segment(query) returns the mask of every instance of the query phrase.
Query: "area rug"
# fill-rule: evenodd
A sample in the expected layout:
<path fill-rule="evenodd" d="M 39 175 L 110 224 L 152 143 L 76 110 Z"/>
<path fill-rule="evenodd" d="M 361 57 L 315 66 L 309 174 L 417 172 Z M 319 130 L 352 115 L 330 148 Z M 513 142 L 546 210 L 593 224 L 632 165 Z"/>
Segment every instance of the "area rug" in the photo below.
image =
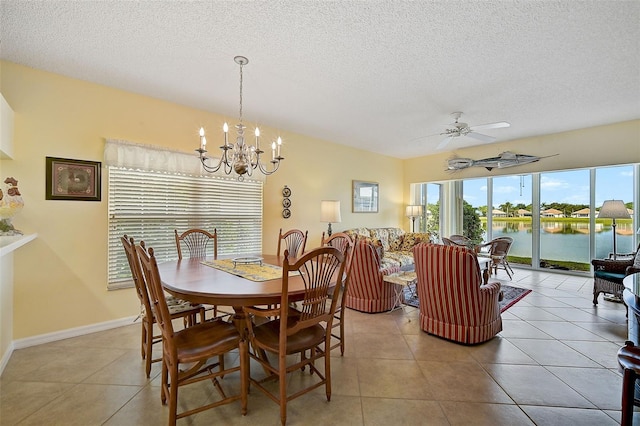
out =
<path fill-rule="evenodd" d="M 523 298 L 532 291 L 529 289 L 520 288 L 502 284 L 501 289 L 504 295 L 503 300 L 499 302 L 501 310 L 501 313 L 505 311 Z M 413 296 L 408 288 L 405 288 L 405 304 L 411 306 L 419 308 L 419 301 L 417 295 Z"/>

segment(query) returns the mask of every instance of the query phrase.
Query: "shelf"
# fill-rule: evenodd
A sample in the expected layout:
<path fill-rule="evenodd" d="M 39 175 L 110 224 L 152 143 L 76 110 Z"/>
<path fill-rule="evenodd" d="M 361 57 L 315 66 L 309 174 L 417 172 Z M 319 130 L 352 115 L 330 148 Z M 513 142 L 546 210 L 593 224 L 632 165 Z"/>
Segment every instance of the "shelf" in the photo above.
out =
<path fill-rule="evenodd" d="M 28 234 L 30 235 L 14 236 L 0 236 L 0 257 L 10 253 L 33 240 L 37 237 L 37 234 Z"/>

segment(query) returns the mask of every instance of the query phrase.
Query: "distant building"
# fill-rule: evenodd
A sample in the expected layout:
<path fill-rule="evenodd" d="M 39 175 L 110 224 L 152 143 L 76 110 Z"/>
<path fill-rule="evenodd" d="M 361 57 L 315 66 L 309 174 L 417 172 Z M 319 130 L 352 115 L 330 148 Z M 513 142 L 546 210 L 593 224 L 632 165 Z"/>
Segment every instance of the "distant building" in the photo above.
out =
<path fill-rule="evenodd" d="M 572 212 L 571 215 L 571 217 L 576 218 L 589 218 L 590 216 L 590 210 L 589 208 L 585 208 L 580 210 Z"/>
<path fill-rule="evenodd" d="M 506 213 L 498 209 L 493 209 L 492 212 L 492 216 L 495 217 L 506 217 L 507 215 Z"/>
<path fill-rule="evenodd" d="M 564 213 L 556 209 L 550 208 L 552 209 L 548 209 L 541 212 L 541 216 L 544 217 L 552 217 L 559 218 L 564 217 Z"/>
<path fill-rule="evenodd" d="M 532 216 L 532 213 L 530 211 L 523 209 L 519 209 L 516 211 L 516 215 L 519 217 L 528 217 Z"/>

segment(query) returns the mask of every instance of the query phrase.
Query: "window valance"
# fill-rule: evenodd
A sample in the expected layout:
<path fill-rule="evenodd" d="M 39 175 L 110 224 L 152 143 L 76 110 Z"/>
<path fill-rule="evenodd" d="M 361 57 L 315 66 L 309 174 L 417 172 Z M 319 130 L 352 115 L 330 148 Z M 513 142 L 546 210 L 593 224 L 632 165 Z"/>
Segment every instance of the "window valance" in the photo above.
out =
<path fill-rule="evenodd" d="M 107 166 L 115 166 L 150 171 L 156 171 L 204 176 L 211 175 L 203 170 L 201 163 L 196 153 L 187 153 L 152 145 L 136 143 L 124 140 L 106 139 L 104 154 L 104 161 Z M 265 176 L 260 173 L 255 173 L 251 178 L 245 180 L 265 181 Z M 236 174 L 227 175 L 222 171 L 218 171 L 214 176 L 226 178 L 237 178 Z M 218 161 L 213 158 L 209 161 Z"/>

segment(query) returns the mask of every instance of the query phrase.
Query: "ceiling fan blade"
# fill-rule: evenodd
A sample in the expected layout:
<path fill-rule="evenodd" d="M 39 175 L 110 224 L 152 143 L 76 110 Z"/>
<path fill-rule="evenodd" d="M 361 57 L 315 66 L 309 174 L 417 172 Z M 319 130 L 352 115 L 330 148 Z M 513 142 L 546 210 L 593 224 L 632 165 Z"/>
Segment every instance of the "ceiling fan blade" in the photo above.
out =
<path fill-rule="evenodd" d="M 445 147 L 453 138 L 453 136 L 448 136 L 442 140 L 437 146 L 436 149 L 440 149 Z"/>
<path fill-rule="evenodd" d="M 485 124 L 476 126 L 473 126 L 470 128 L 472 131 L 477 130 L 481 130 L 492 129 L 510 127 L 510 123 L 502 121 L 503 122 L 498 122 Z"/>
<path fill-rule="evenodd" d="M 485 142 L 492 142 L 496 140 L 496 138 L 492 136 L 482 134 L 478 133 L 472 131 L 472 132 L 467 133 L 466 136 L 469 137 Z"/>

